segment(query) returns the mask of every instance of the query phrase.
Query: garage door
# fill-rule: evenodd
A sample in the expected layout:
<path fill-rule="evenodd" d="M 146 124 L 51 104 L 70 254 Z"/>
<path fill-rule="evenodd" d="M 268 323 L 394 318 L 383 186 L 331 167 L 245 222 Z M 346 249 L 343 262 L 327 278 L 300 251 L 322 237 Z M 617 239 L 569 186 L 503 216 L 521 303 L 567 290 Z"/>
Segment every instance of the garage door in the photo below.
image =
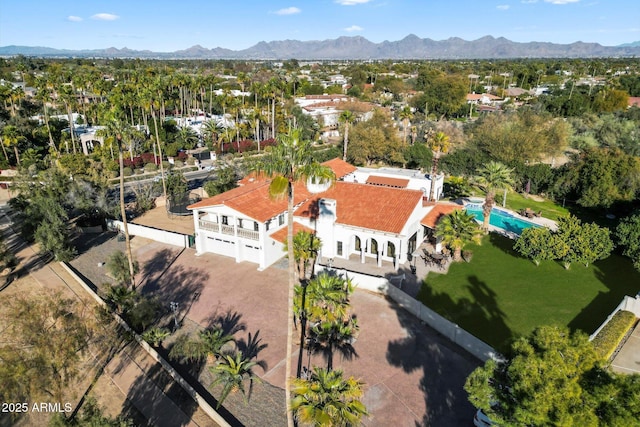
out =
<path fill-rule="evenodd" d="M 207 247 L 205 251 L 236 258 L 235 257 L 235 242 L 225 239 L 211 237 L 207 237 L 206 243 Z"/>
<path fill-rule="evenodd" d="M 258 244 L 257 245 L 257 241 L 255 245 L 247 244 L 243 244 L 242 249 L 241 259 L 245 261 L 253 262 L 259 264 L 260 262 L 259 256 L 260 252 Z"/>

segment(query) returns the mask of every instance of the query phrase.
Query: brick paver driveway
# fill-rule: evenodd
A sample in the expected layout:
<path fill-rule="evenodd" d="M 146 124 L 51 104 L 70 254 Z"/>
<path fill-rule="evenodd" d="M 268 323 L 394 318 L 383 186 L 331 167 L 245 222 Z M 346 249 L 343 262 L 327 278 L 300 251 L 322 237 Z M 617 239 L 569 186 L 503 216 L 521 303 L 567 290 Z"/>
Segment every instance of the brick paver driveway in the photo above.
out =
<path fill-rule="evenodd" d="M 366 384 L 364 401 L 371 415 L 364 423 L 370 426 L 414 427 L 418 425 L 450 426 L 471 425 L 474 409 L 468 402 L 463 387 L 466 377 L 480 363 L 463 350 L 452 344 L 384 297 L 363 291 L 356 291 L 352 299 L 352 305 L 360 326 L 360 334 L 354 346 L 358 356 L 351 360 L 342 360 L 337 354 L 334 358 L 334 367 L 343 369 L 346 374 L 359 378 Z M 157 294 L 166 305 L 171 301 L 178 302 L 181 314 L 204 326 L 222 322 L 239 330 L 234 336 L 242 342 L 258 339 L 263 347 L 257 356 L 266 369 L 257 368 L 257 373 L 265 381 L 277 387 L 284 387 L 284 380 L 286 340 L 287 275 L 286 270 L 272 267 L 260 273 L 254 264 L 236 262 L 230 258 L 209 254 L 198 256 L 190 248 L 182 252 L 171 247 L 136 237 L 136 254 L 141 267 L 141 292 Z M 324 366 L 324 360 L 319 355 L 311 360 L 312 364 Z M 294 349 L 294 368 L 297 361 L 298 345 Z M 284 413 L 284 401 L 270 403 L 280 406 Z M 250 405 L 242 408 L 250 411 L 254 405 Z M 309 362 L 305 353 L 304 363 Z"/>

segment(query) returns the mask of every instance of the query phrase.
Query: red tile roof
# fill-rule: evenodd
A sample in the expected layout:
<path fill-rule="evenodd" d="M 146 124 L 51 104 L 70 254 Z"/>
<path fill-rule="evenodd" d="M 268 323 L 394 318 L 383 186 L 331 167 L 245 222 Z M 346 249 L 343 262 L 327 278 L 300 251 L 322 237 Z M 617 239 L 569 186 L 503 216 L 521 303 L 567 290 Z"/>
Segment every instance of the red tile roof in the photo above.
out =
<path fill-rule="evenodd" d="M 275 240 L 286 244 L 287 236 L 287 226 L 272 233 L 270 237 Z M 295 222 L 294 221 L 293 228 L 294 235 L 301 231 L 305 231 L 309 233 L 315 234 L 315 230 L 314 230 L 299 223 Z"/>
<path fill-rule="evenodd" d="M 632 106 L 640 107 L 640 97 L 629 97 L 628 104 L 629 107 L 634 107 Z"/>
<path fill-rule="evenodd" d="M 335 158 L 324 162 L 323 161 L 322 165 L 331 168 L 335 175 L 338 180 L 351 173 L 357 170 L 356 167 L 346 162 L 339 158 Z"/>
<path fill-rule="evenodd" d="M 297 209 L 294 215 L 313 218 L 316 216 L 318 199 L 324 198 L 337 200 L 337 223 L 352 226 L 393 233 L 400 233 L 414 210 L 422 204 L 422 192 L 414 190 L 401 189 L 337 181 L 334 186 L 325 192 L 310 199 Z"/>
<path fill-rule="evenodd" d="M 456 204 L 444 203 L 439 203 L 434 205 L 433 209 L 421 220 L 421 224 L 430 228 L 434 229 L 439 220 L 444 216 L 449 214 L 456 210 L 462 209 L 462 206 Z"/>
<path fill-rule="evenodd" d="M 188 206 L 188 209 L 199 209 L 221 205 L 225 205 L 254 219 L 260 222 L 264 222 L 273 217 L 287 210 L 287 201 L 286 197 L 275 199 L 269 196 L 269 181 L 259 181 L 239 187 Z M 304 184 L 294 184 L 294 205 L 299 204 L 311 196 Z"/>
<path fill-rule="evenodd" d="M 409 179 L 394 178 L 374 175 L 370 175 L 366 182 L 368 184 L 384 186 L 399 188 L 406 188 L 409 183 Z"/>

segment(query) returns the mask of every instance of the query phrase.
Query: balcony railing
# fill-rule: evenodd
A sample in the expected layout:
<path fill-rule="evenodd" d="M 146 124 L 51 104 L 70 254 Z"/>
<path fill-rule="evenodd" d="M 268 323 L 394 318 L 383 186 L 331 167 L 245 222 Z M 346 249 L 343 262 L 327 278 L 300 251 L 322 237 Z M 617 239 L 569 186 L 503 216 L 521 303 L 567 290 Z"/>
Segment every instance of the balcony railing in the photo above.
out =
<path fill-rule="evenodd" d="M 219 231 L 223 234 L 231 235 L 235 235 L 233 226 L 225 225 L 221 225 L 221 231 Z"/>
<path fill-rule="evenodd" d="M 215 232 L 219 233 L 220 232 L 219 228 L 220 224 L 219 223 L 205 220 L 199 220 L 199 228 L 203 230 Z"/>
<path fill-rule="evenodd" d="M 236 231 L 238 231 L 238 236 L 240 237 L 249 239 L 254 240 L 259 240 L 259 232 L 256 231 L 243 229 L 240 228 Z"/>

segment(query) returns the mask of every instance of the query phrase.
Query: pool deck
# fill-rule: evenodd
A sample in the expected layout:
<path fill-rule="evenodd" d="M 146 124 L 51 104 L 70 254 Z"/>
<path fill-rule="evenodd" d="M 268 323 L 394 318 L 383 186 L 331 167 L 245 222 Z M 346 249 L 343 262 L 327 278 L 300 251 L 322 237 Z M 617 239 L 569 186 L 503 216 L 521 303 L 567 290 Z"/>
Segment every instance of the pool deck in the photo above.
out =
<path fill-rule="evenodd" d="M 517 212 L 501 206 L 494 206 L 493 209 L 497 209 L 506 212 L 515 218 L 541 226 L 546 227 L 554 231 L 557 229 L 557 223 L 550 219 L 542 217 L 535 217 L 531 218 L 520 214 Z M 518 235 L 514 233 L 495 226 L 490 224 L 489 227 L 489 231 L 501 234 L 512 239 L 517 239 Z M 482 205 L 484 201 L 474 200 L 463 201 L 464 206 L 471 205 Z"/>

